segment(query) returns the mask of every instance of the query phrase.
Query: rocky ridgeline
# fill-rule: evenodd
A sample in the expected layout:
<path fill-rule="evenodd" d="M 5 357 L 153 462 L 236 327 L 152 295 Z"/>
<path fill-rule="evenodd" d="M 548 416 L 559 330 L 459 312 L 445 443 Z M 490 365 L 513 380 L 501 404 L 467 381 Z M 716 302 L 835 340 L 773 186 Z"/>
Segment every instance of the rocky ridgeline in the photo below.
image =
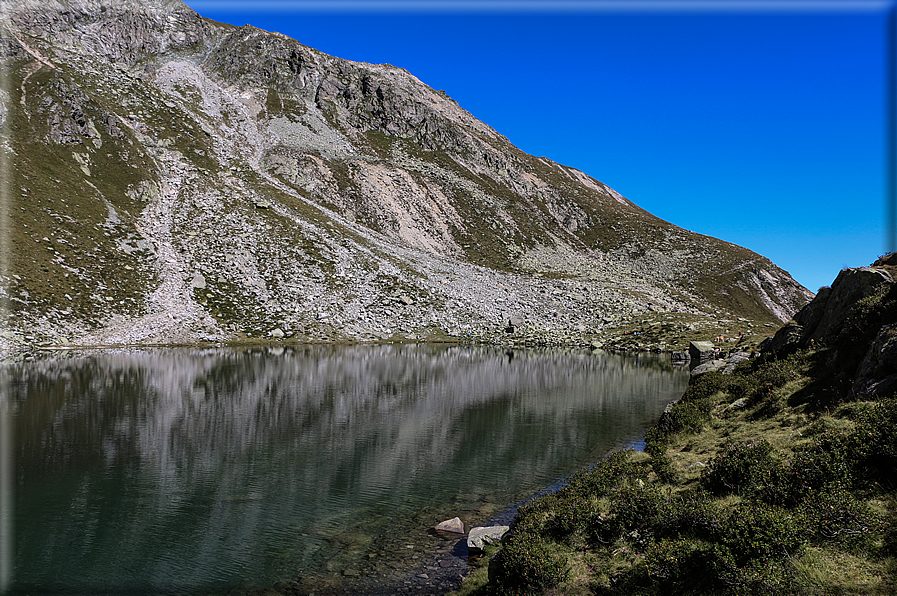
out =
<path fill-rule="evenodd" d="M 766 259 L 743 248 L 681 229 L 651 216 L 602 183 L 577 170 L 525 154 L 441 92 L 431 89 L 399 67 L 348 62 L 323 54 L 282 35 L 206 21 L 178 0 L 45 2 L 3 3 L 0 39 L 4 72 L 2 120 L 11 231 L 4 239 L 11 258 L 1 273 L 7 322 L 3 346 L 128 344 L 274 340 L 330 341 L 469 340 L 530 345 L 603 345 L 609 347 L 675 349 L 691 338 L 678 327 L 692 326 L 704 339 L 742 317 L 758 327 L 789 319 L 812 295 Z M 654 325 L 668 326 L 651 341 L 632 340 Z M 520 320 L 513 333 L 505 332 L 511 319 Z"/>

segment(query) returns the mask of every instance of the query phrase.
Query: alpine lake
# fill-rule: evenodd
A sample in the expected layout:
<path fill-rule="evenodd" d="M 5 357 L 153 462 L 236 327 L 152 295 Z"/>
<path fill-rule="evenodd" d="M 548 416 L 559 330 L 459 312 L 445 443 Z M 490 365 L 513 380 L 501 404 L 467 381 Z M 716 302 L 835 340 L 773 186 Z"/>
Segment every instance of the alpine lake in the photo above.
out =
<path fill-rule="evenodd" d="M 438 535 L 432 527 L 457 515 L 469 527 L 510 522 L 515 505 L 563 483 L 564 478 L 620 447 L 639 447 L 645 431 L 686 387 L 689 371 L 671 366 L 668 354 L 624 354 L 584 350 L 520 350 L 440 344 L 390 345 L 304 345 L 233 348 L 160 348 L 46 353 L 3 366 L 6 406 L 0 409 L 0 453 L 6 452 L 5 538 L 12 571 L 5 578 L 7 593 L 195 595 L 260 593 L 266 586 L 290 586 L 298 593 L 398 593 L 433 582 L 431 592 L 439 592 L 438 578 L 458 578 L 468 564 L 464 537 Z"/>

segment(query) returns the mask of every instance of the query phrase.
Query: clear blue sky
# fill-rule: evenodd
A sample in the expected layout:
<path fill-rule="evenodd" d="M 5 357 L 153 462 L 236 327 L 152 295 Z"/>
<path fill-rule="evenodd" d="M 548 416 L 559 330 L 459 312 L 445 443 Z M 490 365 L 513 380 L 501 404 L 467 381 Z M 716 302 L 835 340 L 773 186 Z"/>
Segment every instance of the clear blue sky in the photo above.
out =
<path fill-rule="evenodd" d="M 654 214 L 681 227 L 742 245 L 771 259 L 812 292 L 833 281 L 841 267 L 867 265 L 886 251 L 886 64 L 888 2 L 811 0 L 586 1 L 346 0 L 246 2 L 186 0 L 197 12 L 214 20 L 282 32 L 304 44 L 345 59 L 401 66 L 435 89 L 443 89 L 473 115 L 492 126 L 526 152 L 583 170 Z"/>

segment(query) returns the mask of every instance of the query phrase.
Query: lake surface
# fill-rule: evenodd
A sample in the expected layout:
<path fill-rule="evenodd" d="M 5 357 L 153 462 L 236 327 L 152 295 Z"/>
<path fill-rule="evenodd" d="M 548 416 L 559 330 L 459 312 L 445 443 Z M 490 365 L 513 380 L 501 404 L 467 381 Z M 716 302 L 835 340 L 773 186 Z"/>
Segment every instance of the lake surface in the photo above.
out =
<path fill-rule="evenodd" d="M 467 524 L 479 524 L 618 447 L 637 443 L 644 431 L 685 388 L 689 373 L 669 366 L 669 355 L 628 355 L 583 351 L 533 351 L 451 346 L 365 345 L 237 349 L 158 349 L 59 354 L 6 366 L 6 396 L 13 412 L 0 422 L 3 441 L 12 455 L 13 513 L 8 512 L 4 540 L 11 545 L 13 572 L 6 585 L 11 593 L 203 594 L 264 587 L 285 579 L 326 591 L 345 586 L 384 586 L 441 559 L 443 566 L 458 565 L 458 542 L 429 532 L 437 522 L 459 515 Z"/>

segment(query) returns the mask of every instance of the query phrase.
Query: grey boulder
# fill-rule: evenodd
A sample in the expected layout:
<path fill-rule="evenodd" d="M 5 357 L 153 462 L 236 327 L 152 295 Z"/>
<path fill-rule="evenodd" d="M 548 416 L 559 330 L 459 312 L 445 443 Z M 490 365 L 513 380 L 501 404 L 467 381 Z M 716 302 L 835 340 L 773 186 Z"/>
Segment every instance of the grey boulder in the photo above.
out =
<path fill-rule="evenodd" d="M 476 527 L 470 530 L 467 540 L 467 544 L 469 552 L 478 552 L 483 550 L 486 545 L 499 542 L 509 530 L 509 526 L 493 526 L 489 527 Z"/>

